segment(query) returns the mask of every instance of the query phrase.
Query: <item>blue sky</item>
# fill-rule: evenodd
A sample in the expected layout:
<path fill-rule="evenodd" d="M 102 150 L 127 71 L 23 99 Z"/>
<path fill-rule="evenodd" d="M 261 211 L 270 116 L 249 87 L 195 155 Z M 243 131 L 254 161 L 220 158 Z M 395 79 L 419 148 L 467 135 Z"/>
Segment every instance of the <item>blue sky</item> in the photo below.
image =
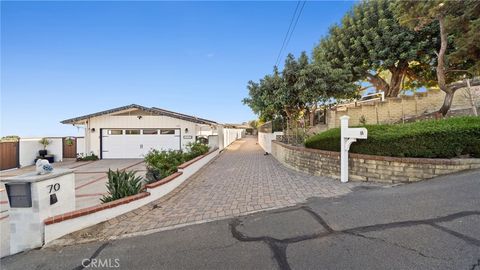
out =
<path fill-rule="evenodd" d="M 59 124 L 61 120 L 133 103 L 148 106 L 154 106 L 222 122 L 240 122 L 255 119 L 255 115 L 240 102 L 247 94 L 246 84 L 250 80 L 256 80 L 271 72 L 297 2 L 65 2 L 9 2 L 1 1 L 1 135 L 46 136 L 81 135 L 75 127 Z M 289 51 L 297 55 L 304 50 L 310 53 L 313 47 L 328 30 L 330 25 L 339 21 L 345 12 L 352 6 L 353 2 L 338 1 L 330 2 L 320 1 L 307 3 L 282 60 Z"/>

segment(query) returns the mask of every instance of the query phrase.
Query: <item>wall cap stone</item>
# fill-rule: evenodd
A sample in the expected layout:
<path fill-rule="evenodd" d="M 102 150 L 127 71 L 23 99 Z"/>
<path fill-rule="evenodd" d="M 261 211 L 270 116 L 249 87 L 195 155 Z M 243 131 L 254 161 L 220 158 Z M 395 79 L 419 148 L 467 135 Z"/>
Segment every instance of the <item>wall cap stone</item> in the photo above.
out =
<path fill-rule="evenodd" d="M 349 153 L 349 158 L 380 161 L 396 162 L 403 163 L 423 164 L 442 165 L 461 165 L 476 164 L 480 164 L 480 159 L 476 158 L 468 158 L 462 159 L 458 158 L 454 159 L 445 159 L 423 158 L 405 158 L 397 157 L 381 156 L 361 154 L 353 153 Z M 297 151 L 304 152 L 310 152 L 319 154 L 324 155 L 330 157 L 340 157 L 340 152 L 329 151 L 325 150 L 316 149 L 294 146 L 283 143 L 276 141 L 271 142 L 277 144 L 285 148 Z"/>
<path fill-rule="evenodd" d="M 94 206 L 81 209 L 55 216 L 50 217 L 44 220 L 44 225 L 49 225 L 63 221 L 86 215 L 101 211 L 102 210 L 111 208 L 116 207 L 120 205 L 129 203 L 133 201 L 141 199 L 150 195 L 150 192 L 142 192 L 137 194 L 120 199 Z"/>

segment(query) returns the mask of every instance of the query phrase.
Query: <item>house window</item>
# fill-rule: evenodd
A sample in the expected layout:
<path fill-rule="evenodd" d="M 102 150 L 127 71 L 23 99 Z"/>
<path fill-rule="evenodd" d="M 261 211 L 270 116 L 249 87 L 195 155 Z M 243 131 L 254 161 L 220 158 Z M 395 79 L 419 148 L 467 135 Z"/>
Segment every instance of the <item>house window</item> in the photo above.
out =
<path fill-rule="evenodd" d="M 140 130 L 136 129 L 132 129 L 128 130 L 125 130 L 125 134 L 128 135 L 138 135 L 140 134 Z"/>
<path fill-rule="evenodd" d="M 175 130 L 173 129 L 161 129 L 160 132 L 160 134 L 164 135 L 171 134 L 175 134 Z"/>
<path fill-rule="evenodd" d="M 108 135 L 121 135 L 123 134 L 123 130 L 108 130 Z"/>
<path fill-rule="evenodd" d="M 143 132 L 144 135 L 156 135 L 158 134 L 158 130 L 156 129 L 144 129 Z"/>

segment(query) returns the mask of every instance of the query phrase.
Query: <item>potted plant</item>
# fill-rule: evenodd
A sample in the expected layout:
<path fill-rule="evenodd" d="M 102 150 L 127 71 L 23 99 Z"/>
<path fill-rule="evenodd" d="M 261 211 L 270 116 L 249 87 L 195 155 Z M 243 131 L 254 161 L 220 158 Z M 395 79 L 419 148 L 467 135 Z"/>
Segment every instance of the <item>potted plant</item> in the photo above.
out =
<path fill-rule="evenodd" d="M 67 146 L 72 146 L 74 143 L 74 139 L 71 137 L 66 137 L 65 140 Z"/>
<path fill-rule="evenodd" d="M 44 148 L 43 150 L 39 150 L 39 156 L 43 156 L 42 157 L 47 155 L 47 149 L 46 151 L 47 146 L 52 142 L 46 138 L 42 138 L 39 142 L 39 143 L 44 146 L 42 147 Z"/>

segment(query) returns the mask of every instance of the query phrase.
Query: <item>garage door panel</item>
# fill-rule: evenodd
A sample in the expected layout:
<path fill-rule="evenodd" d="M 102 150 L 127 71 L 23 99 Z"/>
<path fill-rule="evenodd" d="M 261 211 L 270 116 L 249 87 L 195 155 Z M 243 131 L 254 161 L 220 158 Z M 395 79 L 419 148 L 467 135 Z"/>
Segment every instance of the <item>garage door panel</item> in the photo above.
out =
<path fill-rule="evenodd" d="M 102 131 L 102 140 L 103 158 L 143 158 L 151 149 L 166 150 L 180 150 L 180 130 L 176 129 L 173 134 L 166 134 L 166 132 L 159 132 L 156 134 L 151 134 L 152 130 L 150 128 L 146 134 L 131 134 L 133 131 L 123 131 L 120 135 L 118 131 L 112 132 L 118 135 L 113 135 L 108 129 Z"/>

